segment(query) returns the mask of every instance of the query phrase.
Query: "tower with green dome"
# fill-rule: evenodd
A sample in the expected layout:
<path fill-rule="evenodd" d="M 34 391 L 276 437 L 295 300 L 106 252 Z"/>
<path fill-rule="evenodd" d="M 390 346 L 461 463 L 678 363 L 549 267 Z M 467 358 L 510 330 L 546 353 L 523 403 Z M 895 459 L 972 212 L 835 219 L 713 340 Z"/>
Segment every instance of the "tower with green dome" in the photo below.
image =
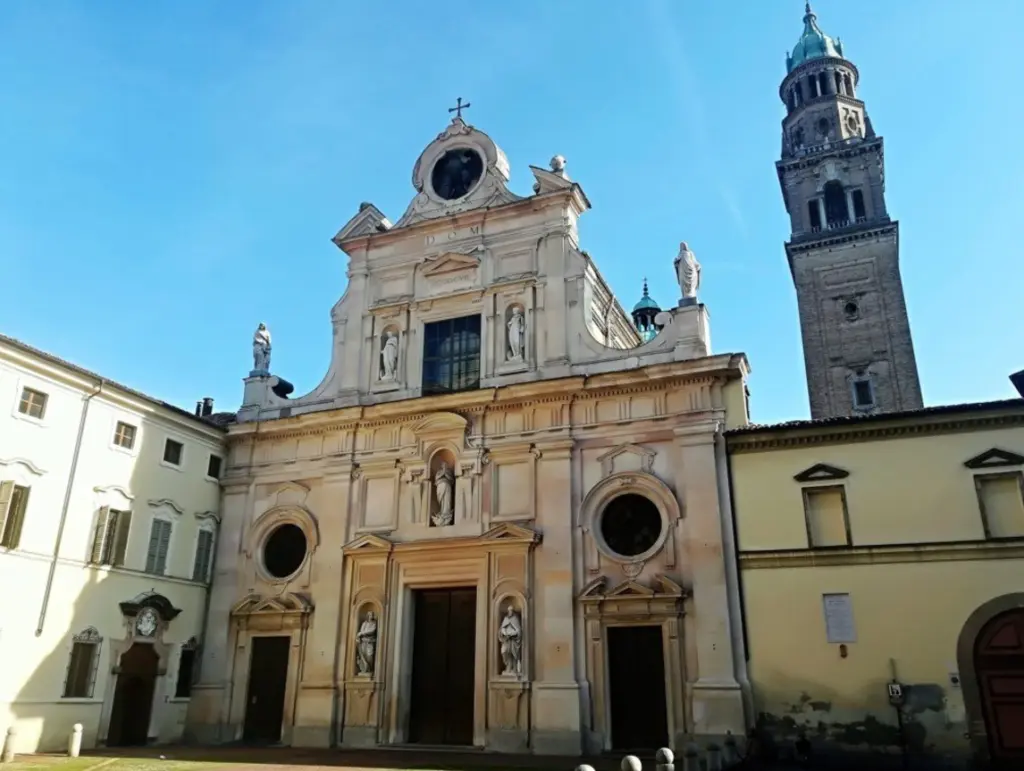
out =
<path fill-rule="evenodd" d="M 641 299 L 634 305 L 631 315 L 635 326 L 644 342 L 649 341 L 656 337 L 661 327 L 655 324 L 655 319 L 661 310 L 655 301 L 649 295 L 648 283 L 645 277 L 643 284 L 643 293 Z"/>
<path fill-rule="evenodd" d="M 778 91 L 787 111 L 783 119 L 781 159 L 776 163 L 783 199 L 791 221 L 791 236 L 785 247 L 797 294 L 811 413 L 813 419 L 921 408 L 922 397 L 899 265 L 899 223 L 889 216 L 885 199 L 883 139 L 875 133 L 859 93 L 860 75 L 839 38 L 825 34 L 809 2 L 805 8 L 802 34 L 786 57 L 786 74 Z"/>

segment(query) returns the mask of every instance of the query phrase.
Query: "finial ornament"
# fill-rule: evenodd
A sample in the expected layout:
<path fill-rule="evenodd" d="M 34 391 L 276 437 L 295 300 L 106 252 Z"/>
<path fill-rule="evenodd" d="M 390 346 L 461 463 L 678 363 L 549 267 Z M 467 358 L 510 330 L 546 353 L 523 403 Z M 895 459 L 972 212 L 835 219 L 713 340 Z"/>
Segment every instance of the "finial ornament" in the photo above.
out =
<path fill-rule="evenodd" d="M 457 119 L 461 120 L 461 114 L 462 110 L 467 109 L 471 107 L 471 103 L 467 102 L 464 105 L 462 102 L 462 97 L 458 97 L 456 106 L 448 109 L 449 114 L 454 112 L 456 114 L 453 120 Z"/>

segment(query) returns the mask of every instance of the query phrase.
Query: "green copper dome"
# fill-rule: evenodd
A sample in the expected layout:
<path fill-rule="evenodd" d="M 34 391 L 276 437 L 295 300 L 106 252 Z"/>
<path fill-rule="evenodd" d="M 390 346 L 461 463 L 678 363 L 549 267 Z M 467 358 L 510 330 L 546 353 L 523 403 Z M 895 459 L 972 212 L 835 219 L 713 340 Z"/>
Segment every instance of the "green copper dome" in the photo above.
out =
<path fill-rule="evenodd" d="M 633 313 L 643 310 L 652 310 L 659 311 L 660 309 L 656 302 L 649 296 L 647 281 L 645 278 L 643 286 L 643 294 L 641 298 L 633 308 Z"/>
<path fill-rule="evenodd" d="M 809 60 L 827 57 L 843 57 L 842 43 L 838 38 L 834 39 L 823 32 L 818 25 L 817 18 L 808 2 L 805 7 L 804 29 L 792 52 L 787 58 L 787 73 Z"/>

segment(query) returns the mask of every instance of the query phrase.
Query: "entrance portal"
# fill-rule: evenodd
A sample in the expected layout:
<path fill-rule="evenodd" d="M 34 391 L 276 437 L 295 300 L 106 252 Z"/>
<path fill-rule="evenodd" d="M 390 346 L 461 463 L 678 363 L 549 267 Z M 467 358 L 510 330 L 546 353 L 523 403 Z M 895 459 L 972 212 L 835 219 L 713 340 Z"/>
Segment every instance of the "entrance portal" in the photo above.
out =
<path fill-rule="evenodd" d="M 476 588 L 459 588 L 455 589 L 423 590 L 414 592 L 413 650 L 410 697 L 409 741 L 426 744 L 471 745 L 473 741 L 475 666 Z"/>
<path fill-rule="evenodd" d="M 259 636 L 251 638 L 251 653 L 243 736 L 244 741 L 256 743 L 278 743 L 281 739 L 291 638 L 287 636 Z"/>
<path fill-rule="evenodd" d="M 135 643 L 120 658 L 107 741 L 107 746 L 137 746 L 146 744 L 152 712 L 154 691 L 159 665 L 159 657 L 152 644 Z"/>
<path fill-rule="evenodd" d="M 1024 762 L 1024 609 L 1016 609 L 997 616 L 984 627 L 977 637 L 974 653 L 975 669 L 981 694 L 984 717 L 992 761 L 1010 764 L 1019 769 Z"/>
<path fill-rule="evenodd" d="M 618 750 L 655 750 L 669 745 L 665 672 L 663 654 L 662 628 L 658 626 L 609 626 L 607 630 L 608 668 L 612 748 Z"/>

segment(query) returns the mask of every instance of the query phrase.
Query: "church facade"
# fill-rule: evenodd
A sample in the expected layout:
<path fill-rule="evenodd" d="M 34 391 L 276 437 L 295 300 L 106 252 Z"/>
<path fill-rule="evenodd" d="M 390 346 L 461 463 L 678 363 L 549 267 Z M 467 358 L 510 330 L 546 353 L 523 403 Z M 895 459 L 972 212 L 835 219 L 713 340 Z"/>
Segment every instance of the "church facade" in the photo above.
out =
<path fill-rule="evenodd" d="M 548 168 L 533 167 L 533 195 L 521 197 L 507 189 L 509 163 L 493 140 L 457 115 L 415 161 L 414 199 L 394 224 L 367 202 L 333 240 L 349 259 L 347 288 L 334 308 L 332 364 L 319 387 L 295 399 L 288 382 L 272 373 L 270 332 L 262 325 L 254 337 L 254 365 L 236 423 L 229 428 L 221 527 L 201 675 L 192 692 L 187 731 L 197 742 L 282 741 L 297 746 L 455 745 L 504 751 L 570 755 L 627 747 L 682 746 L 689 738 L 744 734 L 750 715 L 723 434 L 747 422 L 744 355 L 711 353 L 706 308 L 697 300 L 700 266 L 685 244 L 675 262 L 682 296 L 674 309 L 652 313 L 644 335 L 616 302 L 594 263 L 580 247 L 577 223 L 590 204 L 557 155 Z"/>

